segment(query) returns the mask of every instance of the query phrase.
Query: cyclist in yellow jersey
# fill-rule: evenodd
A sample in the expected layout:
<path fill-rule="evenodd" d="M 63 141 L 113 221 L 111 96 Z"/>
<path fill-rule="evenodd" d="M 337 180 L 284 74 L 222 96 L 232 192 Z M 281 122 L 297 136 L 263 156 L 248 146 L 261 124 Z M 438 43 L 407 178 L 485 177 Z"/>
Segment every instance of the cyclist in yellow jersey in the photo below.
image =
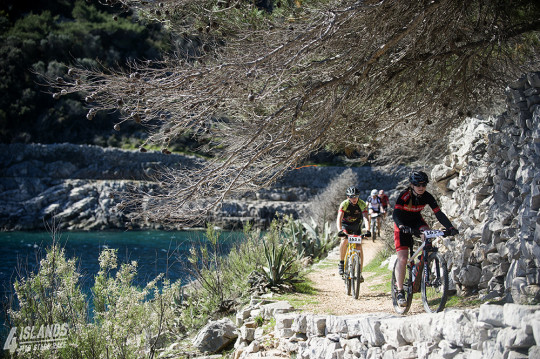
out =
<path fill-rule="evenodd" d="M 347 236 L 343 233 L 361 235 L 361 228 L 362 220 L 363 218 L 367 237 L 371 236 L 368 225 L 367 208 L 367 204 L 358 198 L 360 193 L 360 191 L 355 187 L 348 187 L 346 194 L 348 198 L 341 203 L 338 210 L 336 223 L 338 231 L 338 235 L 342 238 L 340 246 L 340 261 L 338 265 L 339 274 L 343 276 L 344 268 L 344 260 L 348 244 Z M 362 247 L 360 244 L 360 255 L 362 266 L 363 264 L 363 256 Z M 363 277 L 359 279 L 363 282 Z"/>

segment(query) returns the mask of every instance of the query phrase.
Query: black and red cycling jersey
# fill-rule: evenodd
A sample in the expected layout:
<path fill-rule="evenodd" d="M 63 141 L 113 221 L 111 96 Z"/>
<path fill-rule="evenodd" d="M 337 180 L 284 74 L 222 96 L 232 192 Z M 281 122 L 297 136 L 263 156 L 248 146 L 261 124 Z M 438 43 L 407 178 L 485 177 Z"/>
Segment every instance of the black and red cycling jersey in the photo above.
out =
<path fill-rule="evenodd" d="M 414 228 L 418 226 L 418 223 L 425 222 L 421 216 L 421 212 L 427 204 L 430 206 L 439 222 L 447 229 L 453 226 L 447 217 L 440 209 L 434 197 L 427 191 L 421 196 L 417 196 L 413 194 L 411 189 L 407 189 L 400 194 L 396 202 L 393 213 L 393 219 L 397 227 L 404 225 Z"/>

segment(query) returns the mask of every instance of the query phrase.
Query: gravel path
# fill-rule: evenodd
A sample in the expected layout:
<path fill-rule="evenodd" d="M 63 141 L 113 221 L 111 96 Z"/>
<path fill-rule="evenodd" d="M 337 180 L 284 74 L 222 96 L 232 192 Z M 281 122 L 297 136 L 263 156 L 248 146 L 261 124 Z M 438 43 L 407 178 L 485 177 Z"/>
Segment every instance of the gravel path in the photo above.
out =
<path fill-rule="evenodd" d="M 321 314 L 343 315 L 382 312 L 395 314 L 392 304 L 391 295 L 384 286 L 386 279 L 372 272 L 364 272 L 365 283 L 361 283 L 360 296 L 357 300 L 346 294 L 346 287 L 338 272 L 339 254 L 339 247 L 335 247 L 329 254 L 327 258 L 313 266 L 312 270 L 307 277 L 312 281 L 316 294 L 297 294 L 299 301 L 308 303 L 296 308 L 305 312 Z M 378 252 L 382 250 L 384 245 L 382 240 L 373 241 L 368 239 L 363 243 L 364 261 L 368 263 L 375 258 Z M 416 297 L 408 314 L 419 314 L 424 312 L 421 302 Z"/>

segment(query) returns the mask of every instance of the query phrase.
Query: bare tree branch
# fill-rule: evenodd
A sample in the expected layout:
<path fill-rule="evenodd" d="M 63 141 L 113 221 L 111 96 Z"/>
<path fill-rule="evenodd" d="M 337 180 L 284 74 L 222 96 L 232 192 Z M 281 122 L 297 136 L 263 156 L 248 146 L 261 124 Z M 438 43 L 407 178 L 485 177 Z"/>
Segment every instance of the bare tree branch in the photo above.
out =
<path fill-rule="evenodd" d="M 425 155 L 436 156 L 441 137 L 467 114 L 475 113 L 491 99 L 501 98 L 505 85 L 525 71 L 539 70 L 538 44 L 540 5 L 533 1 L 504 2 L 495 0 L 363 1 L 314 2 L 318 7 L 285 8 L 269 14 L 243 1 L 169 0 L 161 3 L 133 0 L 108 1 L 137 10 L 141 19 L 158 19 L 174 30 L 183 46 L 161 62 L 139 62 L 127 64 L 127 69 L 87 69 L 75 66 L 70 71 L 71 81 L 51 84 L 63 93 L 80 92 L 88 94 L 89 120 L 98 111 L 120 111 L 125 122 L 133 120 L 149 127 L 148 144 L 159 144 L 167 154 L 169 143 L 179 136 L 187 134 L 209 141 L 208 150 L 215 155 L 203 168 L 170 171 L 162 175 L 163 192 L 133 198 L 138 200 L 142 215 L 150 220 L 184 222 L 203 217 L 226 198 L 267 186 L 322 147 L 337 149 L 349 148 L 375 155 L 379 161 L 388 162 Z"/>

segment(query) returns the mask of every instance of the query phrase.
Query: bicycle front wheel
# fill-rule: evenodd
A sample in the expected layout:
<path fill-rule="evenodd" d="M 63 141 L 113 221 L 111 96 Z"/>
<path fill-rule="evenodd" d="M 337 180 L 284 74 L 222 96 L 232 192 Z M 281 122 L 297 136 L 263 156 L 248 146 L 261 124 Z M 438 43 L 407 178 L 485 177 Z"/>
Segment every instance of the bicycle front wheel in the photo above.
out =
<path fill-rule="evenodd" d="M 347 295 L 351 295 L 352 285 L 351 275 L 350 270 L 350 263 L 351 257 L 347 256 L 346 259 L 345 263 L 346 262 L 344 270 L 345 272 L 343 276 L 344 280 L 345 280 L 346 286 Z"/>
<path fill-rule="evenodd" d="M 406 267 L 405 269 L 406 273 L 403 285 L 403 288 L 405 292 L 405 296 L 406 302 L 404 306 L 400 306 L 397 299 L 397 292 L 398 294 L 397 286 L 396 269 L 398 262 L 396 259 L 392 273 L 391 286 L 391 293 L 392 301 L 394 308 L 395 312 L 399 314 L 406 314 L 409 310 L 411 306 L 413 297 L 413 291 L 412 284 L 411 271 Z"/>
<path fill-rule="evenodd" d="M 352 288 L 353 296 L 356 300 L 357 299 L 359 298 L 361 279 L 360 281 L 361 273 L 361 262 L 360 258 L 358 254 L 355 254 L 352 259 L 352 269 L 351 273 L 352 281 Z"/>
<path fill-rule="evenodd" d="M 444 309 L 448 296 L 448 288 L 449 284 L 448 273 L 445 261 L 441 255 L 437 252 L 429 254 L 427 261 L 425 262 L 425 266 L 427 266 L 427 277 L 423 272 L 422 277 L 421 289 L 422 295 L 422 299 L 426 312 L 435 313 L 442 311 Z"/>
<path fill-rule="evenodd" d="M 372 218 L 371 227 L 371 234 L 373 242 L 376 240 L 377 234 L 377 220 L 376 218 Z"/>

